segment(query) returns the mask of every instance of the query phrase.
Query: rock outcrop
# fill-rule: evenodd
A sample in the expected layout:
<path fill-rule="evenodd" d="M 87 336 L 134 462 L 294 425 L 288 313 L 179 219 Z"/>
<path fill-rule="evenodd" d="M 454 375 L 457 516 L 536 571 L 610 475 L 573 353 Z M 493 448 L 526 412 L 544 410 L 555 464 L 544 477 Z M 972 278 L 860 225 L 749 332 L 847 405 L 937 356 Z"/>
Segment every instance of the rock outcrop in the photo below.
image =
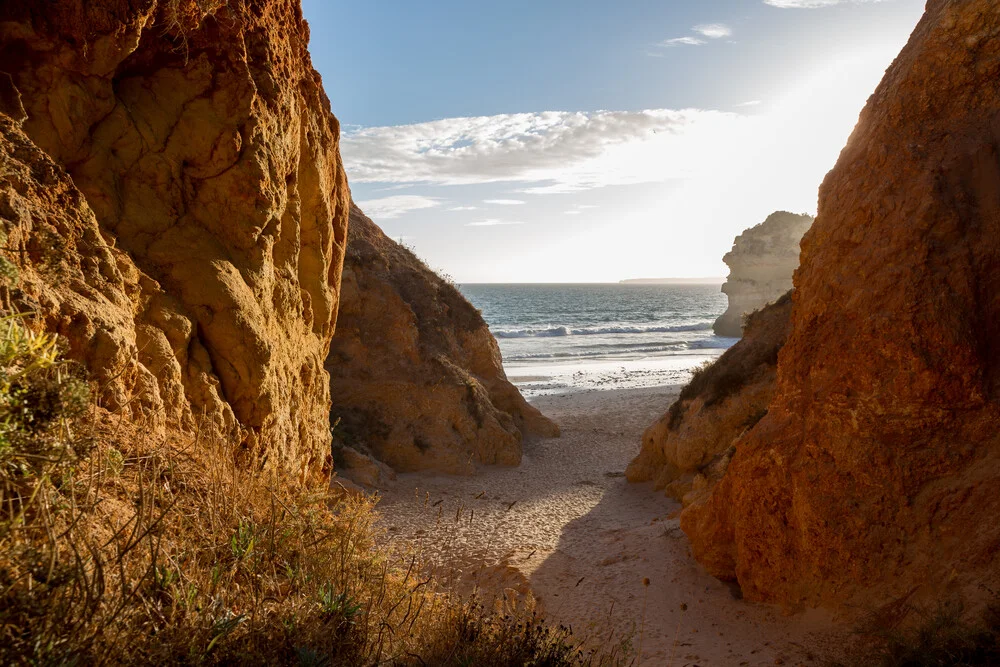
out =
<path fill-rule="evenodd" d="M 323 367 L 335 323 L 350 196 L 338 151 L 339 129 L 307 52 L 308 28 L 293 0 L 168 0 L 29 2 L 0 4 L 0 104 L 3 108 L 0 213 L 9 237 L 6 252 L 24 274 L 13 299 L 68 339 L 71 355 L 91 368 L 105 406 L 148 424 L 153 432 L 166 426 L 235 438 L 271 464 L 306 473 L 318 472 L 329 460 L 329 387 Z"/>
<path fill-rule="evenodd" d="M 775 389 L 778 354 L 788 335 L 791 309 L 791 294 L 787 293 L 775 302 L 750 315 L 743 337 L 712 364 L 698 370 L 667 413 L 643 433 L 640 454 L 627 466 L 626 475 L 630 482 L 654 481 L 654 489 L 664 489 L 667 495 L 688 505 L 698 500 L 725 471 L 737 443 L 766 413 Z"/>
<path fill-rule="evenodd" d="M 714 322 L 713 329 L 718 336 L 738 337 L 743 334 L 744 320 L 748 315 L 779 298 L 792 288 L 792 276 L 799 263 L 800 241 L 815 219 L 810 216 L 779 211 L 768 216 L 765 221 L 745 231 L 735 238 L 732 250 L 722 258 L 731 271 L 721 290 L 728 296 L 728 309 Z"/>
<path fill-rule="evenodd" d="M 913 35 L 869 101 L 844 151 L 821 187 L 818 218 L 802 244 L 802 264 L 795 277 L 791 333 L 779 356 L 777 389 L 766 416 L 740 441 L 727 472 L 705 503 L 689 506 L 680 519 L 698 559 L 717 577 L 738 580 L 746 597 L 788 605 L 870 607 L 902 600 L 976 599 L 1000 580 L 1000 362 L 1000 12 L 994 0 L 931 0 Z"/>
<path fill-rule="evenodd" d="M 340 444 L 368 453 L 399 471 L 432 470 L 450 473 L 471 473 L 476 463 L 514 465 L 520 463 L 523 434 L 558 435 L 558 427 L 527 403 L 503 373 L 499 348 L 478 311 L 453 287 L 427 268 L 414 254 L 385 236 L 358 208 L 352 206 L 338 330 L 332 344 L 327 367 L 331 375 L 332 419 L 340 420 L 334 435 Z"/>

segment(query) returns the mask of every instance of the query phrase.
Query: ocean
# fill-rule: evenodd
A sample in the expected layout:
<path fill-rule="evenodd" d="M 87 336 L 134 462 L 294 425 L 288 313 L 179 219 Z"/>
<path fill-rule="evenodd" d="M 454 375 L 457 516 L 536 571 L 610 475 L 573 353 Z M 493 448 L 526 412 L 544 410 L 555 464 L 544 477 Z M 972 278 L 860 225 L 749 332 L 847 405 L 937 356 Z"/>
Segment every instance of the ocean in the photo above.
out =
<path fill-rule="evenodd" d="M 738 339 L 714 336 L 711 324 L 726 309 L 727 299 L 718 285 L 658 285 L 624 284 L 463 284 L 458 288 L 482 313 L 501 348 L 507 377 L 528 397 L 574 391 L 648 387 L 687 381 L 695 368 L 719 356 Z"/>

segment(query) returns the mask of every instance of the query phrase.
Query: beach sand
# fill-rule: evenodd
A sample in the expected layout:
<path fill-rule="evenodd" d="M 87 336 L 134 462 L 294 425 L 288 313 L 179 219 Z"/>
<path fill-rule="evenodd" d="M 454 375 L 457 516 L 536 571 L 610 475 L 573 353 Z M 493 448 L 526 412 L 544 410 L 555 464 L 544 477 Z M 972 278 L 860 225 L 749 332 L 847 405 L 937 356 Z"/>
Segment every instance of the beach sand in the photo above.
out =
<path fill-rule="evenodd" d="M 548 619 L 571 627 L 577 637 L 596 643 L 633 631 L 632 646 L 642 646 L 641 665 L 730 665 L 821 664 L 843 646 L 846 630 L 820 611 L 785 616 L 779 608 L 742 601 L 738 589 L 713 579 L 695 561 L 676 517 L 681 506 L 645 485 L 628 484 L 623 470 L 639 448 L 642 430 L 664 412 L 679 392 L 679 385 L 653 388 L 587 392 L 540 397 L 532 402 L 562 426 L 562 438 L 525 442 L 523 464 L 516 468 L 487 467 L 473 478 L 404 473 L 383 495 L 379 505 L 391 538 L 413 543 L 428 560 L 467 584 L 473 579 L 486 588 L 509 587 L 511 595 L 531 590 Z"/>

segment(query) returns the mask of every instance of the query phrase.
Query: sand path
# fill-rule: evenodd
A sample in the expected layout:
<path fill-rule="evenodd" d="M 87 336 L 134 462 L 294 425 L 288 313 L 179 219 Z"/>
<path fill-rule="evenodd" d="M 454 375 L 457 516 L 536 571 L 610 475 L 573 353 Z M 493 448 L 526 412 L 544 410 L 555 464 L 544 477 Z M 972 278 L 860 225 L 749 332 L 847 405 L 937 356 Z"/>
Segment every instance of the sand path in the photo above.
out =
<path fill-rule="evenodd" d="M 425 557 L 451 571 L 479 577 L 503 577 L 508 586 L 517 580 L 528 583 L 550 620 L 571 626 L 578 636 L 595 639 L 634 628 L 633 646 L 642 645 L 641 665 L 732 665 L 819 664 L 840 645 L 844 631 L 819 612 L 785 617 L 777 608 L 737 600 L 738 592 L 708 575 L 691 557 L 688 543 L 674 517 L 680 506 L 647 486 L 627 484 L 622 471 L 638 450 L 642 429 L 663 412 L 677 394 L 678 387 L 591 392 L 539 398 L 532 402 L 561 425 L 563 437 L 526 443 L 523 462 L 519 468 L 486 468 L 478 476 L 466 478 L 413 474 L 401 475 L 379 504 L 390 534 L 418 545 Z"/>

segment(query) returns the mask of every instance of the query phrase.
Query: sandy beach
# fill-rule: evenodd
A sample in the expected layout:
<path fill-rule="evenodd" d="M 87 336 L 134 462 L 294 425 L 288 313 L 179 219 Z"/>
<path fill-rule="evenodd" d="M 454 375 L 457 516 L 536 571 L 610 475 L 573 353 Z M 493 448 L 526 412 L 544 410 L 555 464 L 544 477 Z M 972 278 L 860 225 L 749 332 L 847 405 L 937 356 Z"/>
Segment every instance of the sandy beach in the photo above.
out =
<path fill-rule="evenodd" d="M 523 591 L 530 587 L 549 620 L 571 626 L 577 637 L 605 641 L 609 635 L 633 633 L 632 646 L 641 646 L 641 665 L 732 665 L 821 664 L 842 644 L 846 630 L 820 612 L 785 616 L 779 608 L 742 601 L 738 589 L 712 578 L 696 563 L 676 517 L 681 506 L 645 485 L 628 485 L 623 475 L 626 465 L 638 451 L 642 429 L 666 409 L 679 391 L 679 385 L 652 388 L 581 392 L 536 398 L 532 403 L 561 425 L 562 438 L 525 442 L 523 463 L 517 468 L 484 468 L 474 477 L 404 474 L 382 496 L 380 506 L 389 535 L 412 543 L 442 570 Z"/>

